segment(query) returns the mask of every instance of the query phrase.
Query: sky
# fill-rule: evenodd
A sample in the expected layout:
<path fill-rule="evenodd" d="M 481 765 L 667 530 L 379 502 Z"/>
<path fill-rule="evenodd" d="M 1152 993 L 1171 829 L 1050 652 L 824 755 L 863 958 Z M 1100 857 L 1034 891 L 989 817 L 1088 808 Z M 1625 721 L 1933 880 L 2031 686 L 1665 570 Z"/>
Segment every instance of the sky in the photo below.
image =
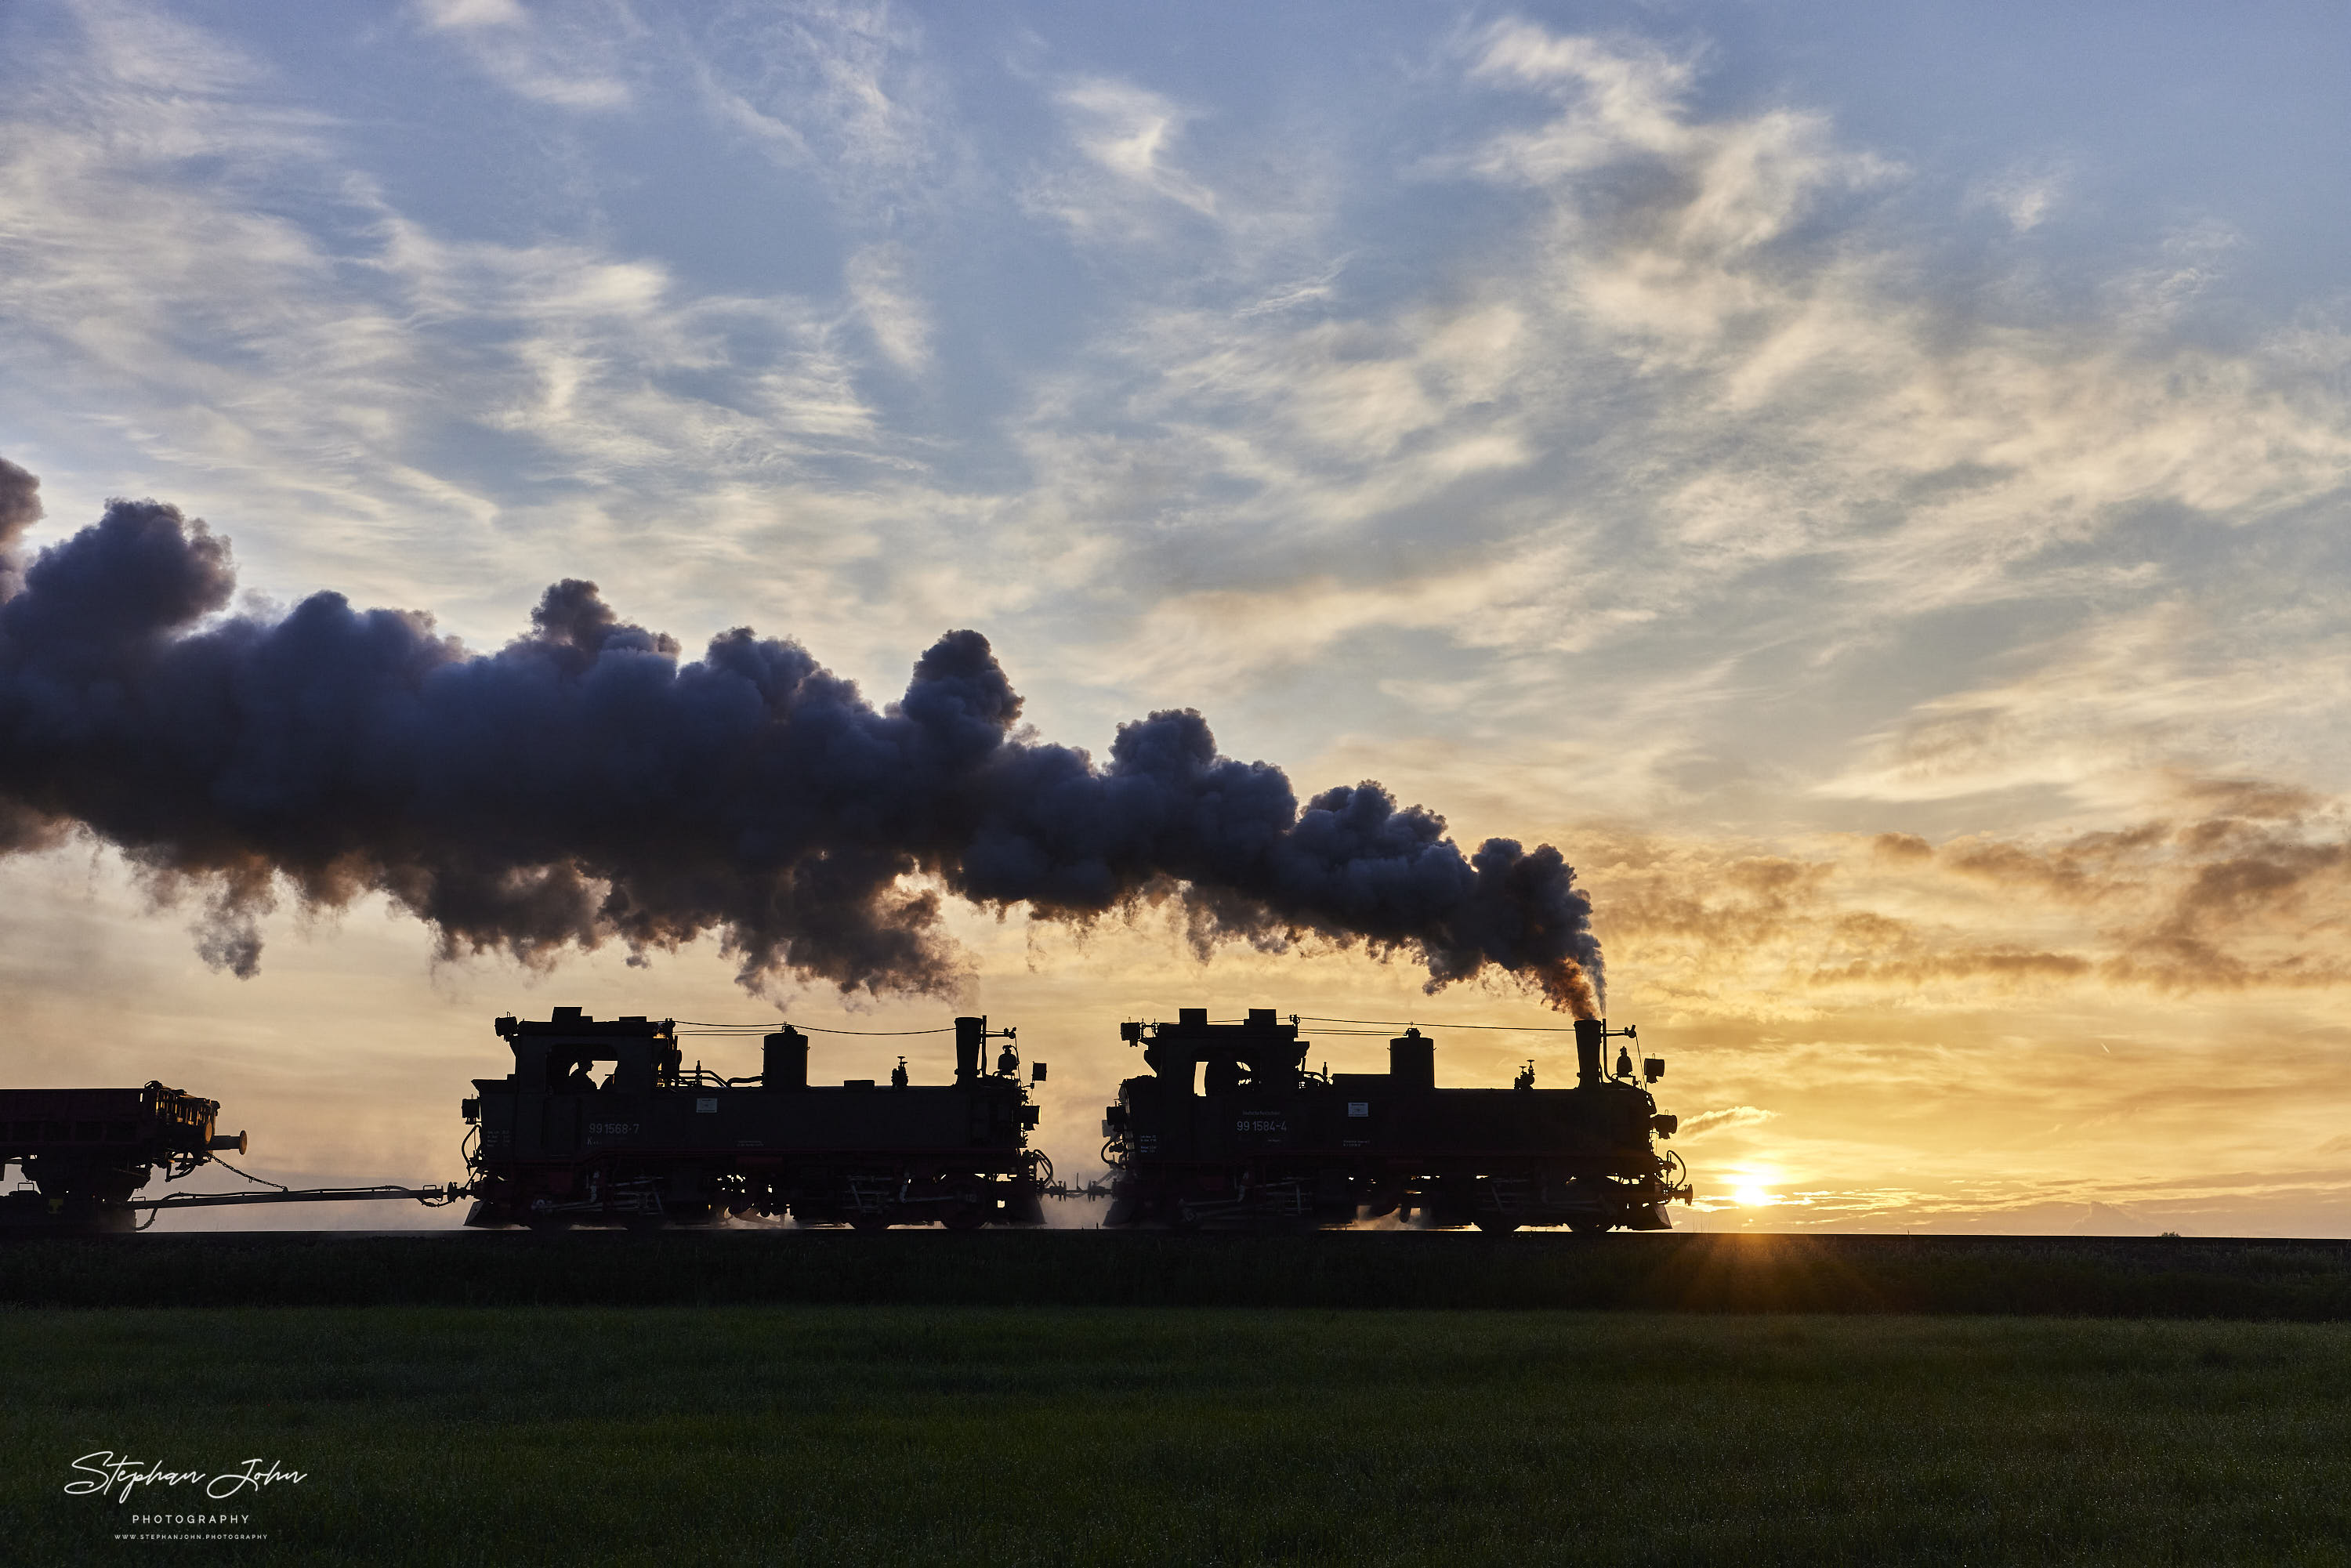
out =
<path fill-rule="evenodd" d="M 591 579 L 621 616 L 695 649 L 737 625 L 791 640 L 882 704 L 946 631 L 983 632 L 1042 737 L 1103 756 L 1122 722 L 1195 707 L 1227 756 L 1276 764 L 1305 792 L 1372 779 L 1445 817 L 1453 838 L 1556 844 L 1592 898 L 1612 1023 L 1638 1026 L 1702 1200 L 1677 1224 L 1729 1228 L 2351 1235 L 2350 976 L 2351 246 L 2350 19 L 2333 5 L 1286 5 L 172 4 L 30 4 L 0 7 L 0 455 L 41 478 L 36 550 L 94 523 L 113 497 L 172 502 L 232 544 L 240 612 L 266 621 L 319 590 L 415 612 L 477 652 L 521 634 L 549 583 Z M 1066 1176 L 1094 1173 L 1098 1110 L 1136 1064 L 1113 1026 L 1189 1006 L 1416 1022 L 1437 1038 L 1440 1082 L 1499 1086 L 1525 1059 L 1558 1083 L 1573 1056 L 1554 1015 L 1494 975 L 1428 994 L 1415 964 L 1318 940 L 1196 948 L 1161 904 L 1080 924 L 947 899 L 962 986 L 954 997 L 738 984 L 721 945 L 454 956 L 382 896 L 277 899 L 249 976 L 199 951 L 207 892 L 83 837 L 0 861 L 6 1082 L 171 1082 L 221 1100 L 257 1172 L 297 1184 L 450 1179 L 467 1081 L 505 1071 L 491 1018 L 550 1009 L 888 1031 L 982 1010 L 1051 1064 L 1040 1140 Z M 826 1036 L 817 1076 L 945 1075 L 941 1043 Z M 451 1217 L 264 1210 L 235 1224 L 441 1224 Z M 1325 1031 L 1309 1060 L 1374 1069 L 1379 1038 Z"/>

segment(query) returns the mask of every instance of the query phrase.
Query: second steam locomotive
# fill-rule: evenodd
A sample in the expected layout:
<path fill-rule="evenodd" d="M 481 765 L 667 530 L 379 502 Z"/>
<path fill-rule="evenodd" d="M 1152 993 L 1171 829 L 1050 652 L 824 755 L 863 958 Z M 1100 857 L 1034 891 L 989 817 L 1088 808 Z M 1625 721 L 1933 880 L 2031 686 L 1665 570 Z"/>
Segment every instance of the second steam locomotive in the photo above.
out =
<path fill-rule="evenodd" d="M 1570 1090 L 1536 1090 L 1531 1064 L 1511 1090 L 1437 1088 L 1434 1041 L 1415 1029 L 1391 1040 L 1388 1073 L 1309 1073 L 1297 1022 L 1280 1023 L 1272 1009 L 1252 1009 L 1242 1023 L 1209 1023 L 1205 1009 L 1186 1009 L 1174 1023 L 1124 1025 L 1129 1044 L 1143 1044 L 1150 1074 L 1127 1080 L 1105 1117 L 1106 1155 L 1119 1170 L 1107 1224 L 1192 1227 L 1277 1223 L 1336 1224 L 1393 1217 L 1434 1227 L 1566 1226 L 1579 1232 L 1668 1228 L 1666 1203 L 1691 1196 L 1677 1155 L 1657 1154 L 1653 1138 L 1672 1136 L 1677 1118 L 1659 1113 L 1646 1085 L 1663 1077 L 1664 1061 L 1646 1058 L 1636 1080 L 1629 1051 L 1620 1047 L 1613 1073 L 1604 1061 L 1608 1039 L 1635 1037 L 1593 1019 L 1577 1022 L 1578 1081 Z"/>

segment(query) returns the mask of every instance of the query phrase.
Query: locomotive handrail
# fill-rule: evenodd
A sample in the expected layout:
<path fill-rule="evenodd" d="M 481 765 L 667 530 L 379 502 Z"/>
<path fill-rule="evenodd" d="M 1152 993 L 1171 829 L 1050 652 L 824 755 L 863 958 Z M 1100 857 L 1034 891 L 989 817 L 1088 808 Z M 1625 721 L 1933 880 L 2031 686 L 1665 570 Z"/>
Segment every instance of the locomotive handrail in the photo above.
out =
<path fill-rule="evenodd" d="M 925 1035 L 956 1033 L 952 1027 L 905 1030 L 853 1030 L 791 1023 L 788 1020 L 759 1024 L 716 1023 L 690 1020 L 676 1020 L 679 1028 L 729 1033 L 768 1033 L 791 1028 L 807 1032 L 883 1038 L 899 1038 Z"/>
<path fill-rule="evenodd" d="M 1499 1025 L 1451 1022 L 1446 1023 L 1432 1023 L 1431 1027 L 1449 1030 L 1468 1029 L 1520 1032 L 1539 1032 L 1574 1033 L 1573 1027 Z M 1373 1020 L 1293 1014 L 1291 1018 L 1307 1022 L 1328 1022 L 1359 1024 L 1387 1028 L 1416 1027 L 1417 1020 Z"/>

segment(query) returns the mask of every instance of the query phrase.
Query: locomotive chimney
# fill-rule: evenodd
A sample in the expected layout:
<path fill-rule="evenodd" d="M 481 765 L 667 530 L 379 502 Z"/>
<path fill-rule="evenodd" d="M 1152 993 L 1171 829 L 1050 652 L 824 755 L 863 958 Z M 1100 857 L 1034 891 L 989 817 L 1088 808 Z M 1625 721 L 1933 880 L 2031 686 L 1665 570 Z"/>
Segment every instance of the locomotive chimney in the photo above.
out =
<path fill-rule="evenodd" d="M 761 1085 L 767 1090 L 805 1090 L 808 1086 L 808 1039 L 797 1030 L 787 1027 L 782 1031 L 767 1034 L 763 1040 Z"/>
<path fill-rule="evenodd" d="M 1406 1035 L 1390 1040 L 1390 1087 L 1400 1090 L 1434 1090 L 1433 1039 L 1422 1036 L 1416 1028 L 1407 1030 Z"/>
<path fill-rule="evenodd" d="M 1577 1054 L 1579 1087 L 1594 1087 L 1602 1081 L 1606 1029 L 1604 1020 L 1578 1019 L 1574 1024 Z"/>
<path fill-rule="evenodd" d="M 987 1031 L 987 1019 L 983 1017 L 959 1017 L 955 1019 L 956 1062 L 956 1081 L 958 1085 L 975 1084 L 981 1079 Z"/>

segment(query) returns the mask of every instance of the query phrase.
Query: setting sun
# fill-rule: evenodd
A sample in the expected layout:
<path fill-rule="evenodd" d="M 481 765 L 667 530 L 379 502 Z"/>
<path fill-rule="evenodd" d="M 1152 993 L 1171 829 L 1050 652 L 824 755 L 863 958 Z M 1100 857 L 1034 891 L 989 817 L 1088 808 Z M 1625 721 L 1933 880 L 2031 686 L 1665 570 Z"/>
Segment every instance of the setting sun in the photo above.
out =
<path fill-rule="evenodd" d="M 1777 1206 L 1781 1200 L 1776 1189 L 1784 1183 L 1786 1173 L 1774 1163 L 1750 1160 L 1738 1163 L 1723 1173 L 1723 1189 L 1732 1204 L 1740 1207 L 1757 1208 Z"/>

